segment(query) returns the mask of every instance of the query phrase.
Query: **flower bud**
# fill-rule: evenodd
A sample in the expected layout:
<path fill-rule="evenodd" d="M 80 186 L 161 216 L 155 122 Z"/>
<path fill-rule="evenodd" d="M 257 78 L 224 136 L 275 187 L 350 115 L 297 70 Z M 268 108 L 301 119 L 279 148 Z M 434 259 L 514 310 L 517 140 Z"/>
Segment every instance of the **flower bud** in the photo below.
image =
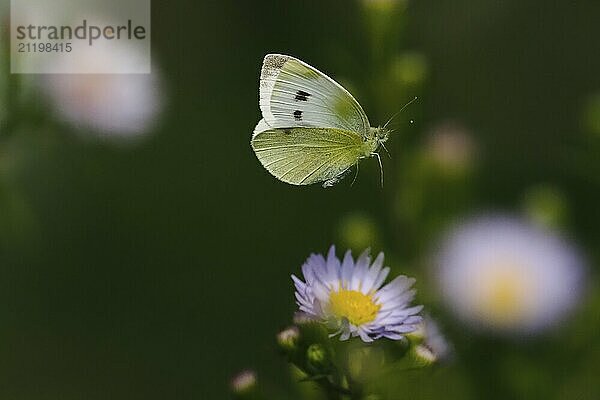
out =
<path fill-rule="evenodd" d="M 423 344 L 421 344 L 411 348 L 410 357 L 414 363 L 415 367 L 426 367 L 434 363 L 438 360 L 437 356 L 430 348 Z"/>
<path fill-rule="evenodd" d="M 323 371 L 329 364 L 329 359 L 327 350 L 320 344 L 313 344 L 308 347 L 306 355 L 308 364 L 314 369 L 318 371 Z"/>
<path fill-rule="evenodd" d="M 295 326 L 291 326 L 277 334 L 277 343 L 281 349 L 288 353 L 292 352 L 296 350 L 300 334 L 299 328 Z"/>
<path fill-rule="evenodd" d="M 449 361 L 452 357 L 453 350 L 451 345 L 446 339 L 440 330 L 436 322 L 430 316 L 425 316 L 423 320 L 416 330 L 405 335 L 411 343 L 411 347 L 409 351 L 408 358 L 415 367 L 424 367 L 437 362 Z"/>
<path fill-rule="evenodd" d="M 231 389 L 233 393 L 241 398 L 245 398 L 249 396 L 256 391 L 257 385 L 257 380 L 255 372 L 250 370 L 247 370 L 240 373 L 233 378 L 231 382 Z"/>

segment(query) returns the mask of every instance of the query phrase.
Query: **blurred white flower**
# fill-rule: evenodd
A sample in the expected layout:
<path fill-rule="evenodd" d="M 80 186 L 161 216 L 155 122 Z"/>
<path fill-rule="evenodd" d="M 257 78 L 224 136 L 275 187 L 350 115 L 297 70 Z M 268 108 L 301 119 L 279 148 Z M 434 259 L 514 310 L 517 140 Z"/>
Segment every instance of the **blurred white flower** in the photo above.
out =
<path fill-rule="evenodd" d="M 443 243 L 436 258 L 436 276 L 446 304 L 458 317 L 475 326 L 505 333 L 535 333 L 560 321 L 576 305 L 582 294 L 583 263 L 581 257 L 572 245 L 559 236 L 518 219 L 499 216 L 483 216 L 468 221 L 454 228 Z"/>
<path fill-rule="evenodd" d="M 40 81 L 41 88 L 60 118 L 80 130 L 93 132 L 101 136 L 131 138 L 142 135 L 152 130 L 165 103 L 160 76 L 155 67 L 151 74 L 61 74 L 43 75 Z M 128 63 L 133 66 L 140 62 L 141 56 L 135 46 L 118 52 L 99 46 L 93 57 L 86 58 L 80 57 L 76 59 L 83 71 L 86 65 L 109 62 L 117 56 L 119 64 Z M 73 59 L 65 58 L 56 58 L 56 62 L 69 62 Z"/>

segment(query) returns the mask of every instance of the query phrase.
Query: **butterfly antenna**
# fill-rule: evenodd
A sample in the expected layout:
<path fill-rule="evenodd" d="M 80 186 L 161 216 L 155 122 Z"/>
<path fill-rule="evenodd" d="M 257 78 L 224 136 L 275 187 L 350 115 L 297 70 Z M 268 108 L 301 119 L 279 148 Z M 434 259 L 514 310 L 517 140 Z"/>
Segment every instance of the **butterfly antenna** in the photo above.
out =
<path fill-rule="evenodd" d="M 412 100 L 405 104 L 400 110 L 390 117 L 390 118 L 383 127 L 383 129 L 385 129 L 393 119 L 399 115 L 402 111 L 417 100 L 418 98 L 416 95 Z"/>
<path fill-rule="evenodd" d="M 380 156 L 378 153 L 374 152 L 372 155 L 377 157 L 380 169 L 381 183 L 381 187 L 383 188 L 384 183 L 384 179 L 382 163 Z"/>
<path fill-rule="evenodd" d="M 353 180 L 351 184 L 351 188 L 353 186 L 357 178 L 359 171 L 359 165 L 358 163 L 354 164 L 356 165 L 356 172 Z"/>
<path fill-rule="evenodd" d="M 390 159 L 392 159 L 390 152 L 388 150 L 384 144 L 385 143 L 381 143 L 380 141 L 380 144 L 387 154 Z"/>

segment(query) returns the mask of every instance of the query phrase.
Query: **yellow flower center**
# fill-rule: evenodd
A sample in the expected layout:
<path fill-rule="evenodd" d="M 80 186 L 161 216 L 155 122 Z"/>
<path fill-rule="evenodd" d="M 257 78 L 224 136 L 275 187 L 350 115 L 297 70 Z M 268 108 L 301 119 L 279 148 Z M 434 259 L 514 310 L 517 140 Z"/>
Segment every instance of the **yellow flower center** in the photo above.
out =
<path fill-rule="evenodd" d="M 529 286 L 527 280 L 518 271 L 516 267 L 510 265 L 492 270 L 490 274 L 482 281 L 480 289 L 482 293 L 478 307 L 479 313 L 495 325 L 501 327 L 507 327 L 518 323 L 527 317 L 528 309 L 528 296 Z"/>
<path fill-rule="evenodd" d="M 357 326 L 373 321 L 376 317 L 382 305 L 376 304 L 373 300 L 372 295 L 366 295 L 358 291 L 341 289 L 337 292 L 331 292 L 329 300 L 329 309 L 337 318 L 345 318 L 354 325 Z"/>

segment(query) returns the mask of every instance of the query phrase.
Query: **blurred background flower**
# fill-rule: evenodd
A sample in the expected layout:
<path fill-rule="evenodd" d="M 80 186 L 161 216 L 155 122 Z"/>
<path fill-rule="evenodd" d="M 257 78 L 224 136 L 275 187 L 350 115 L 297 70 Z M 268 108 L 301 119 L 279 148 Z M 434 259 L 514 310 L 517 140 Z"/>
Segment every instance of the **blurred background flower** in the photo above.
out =
<path fill-rule="evenodd" d="M 470 132 L 459 123 L 452 121 L 443 121 L 432 128 L 428 133 L 424 150 L 427 158 L 438 168 L 441 173 L 449 174 L 462 175 L 472 167 L 476 156 L 476 149 Z"/>
<path fill-rule="evenodd" d="M 101 137 L 112 138 L 131 139 L 143 135 L 156 128 L 156 124 L 166 102 L 166 97 L 160 72 L 155 65 L 151 74 L 61 74 L 43 75 L 39 81 L 40 90 L 47 98 L 49 107 L 53 108 L 58 118 L 71 125 L 79 132 L 92 132 Z M 102 46 L 94 53 L 92 58 L 77 57 L 76 62 L 84 65 L 110 62 L 112 57 L 122 65 L 137 65 L 141 56 L 136 47 L 131 46 L 120 52 Z M 66 62 L 67 58 L 58 58 L 56 62 Z"/>
<path fill-rule="evenodd" d="M 49 113 L 67 128 L 84 136 L 124 141 L 138 140 L 142 136 L 158 129 L 161 116 L 168 102 L 165 87 L 165 82 L 155 57 L 150 73 L 121 73 L 126 72 L 145 72 L 150 50 L 143 44 L 139 44 L 134 41 L 96 41 L 91 52 L 86 48 L 77 51 L 77 47 L 67 54 L 50 52 L 43 58 L 23 58 L 19 67 L 25 71 L 60 72 L 36 74 L 16 74 L 11 77 L 12 85 L 19 90 L 13 90 L 12 101 L 19 101 L 19 111 L 22 115 L 21 125 L 34 119 L 46 119 Z M 43 24 L 50 12 L 52 21 L 59 21 L 68 26 L 78 26 L 82 24 L 81 15 L 87 15 L 86 23 L 107 26 L 120 18 L 110 18 L 110 4 L 115 4 L 116 0 L 94 4 L 94 0 L 88 0 L 75 4 L 66 0 L 59 0 L 50 7 L 37 7 L 33 4 L 22 3 L 14 15 L 13 25 Z M 97 71 L 115 71 L 119 73 L 89 73 Z"/>
<path fill-rule="evenodd" d="M 452 229 L 443 243 L 436 257 L 436 276 L 445 302 L 452 312 L 473 325 L 503 333 L 531 334 L 551 326 L 565 318 L 582 297 L 584 280 L 582 259 L 574 247 L 562 238 L 520 219 L 496 216 L 481 216 L 462 223 Z"/>

